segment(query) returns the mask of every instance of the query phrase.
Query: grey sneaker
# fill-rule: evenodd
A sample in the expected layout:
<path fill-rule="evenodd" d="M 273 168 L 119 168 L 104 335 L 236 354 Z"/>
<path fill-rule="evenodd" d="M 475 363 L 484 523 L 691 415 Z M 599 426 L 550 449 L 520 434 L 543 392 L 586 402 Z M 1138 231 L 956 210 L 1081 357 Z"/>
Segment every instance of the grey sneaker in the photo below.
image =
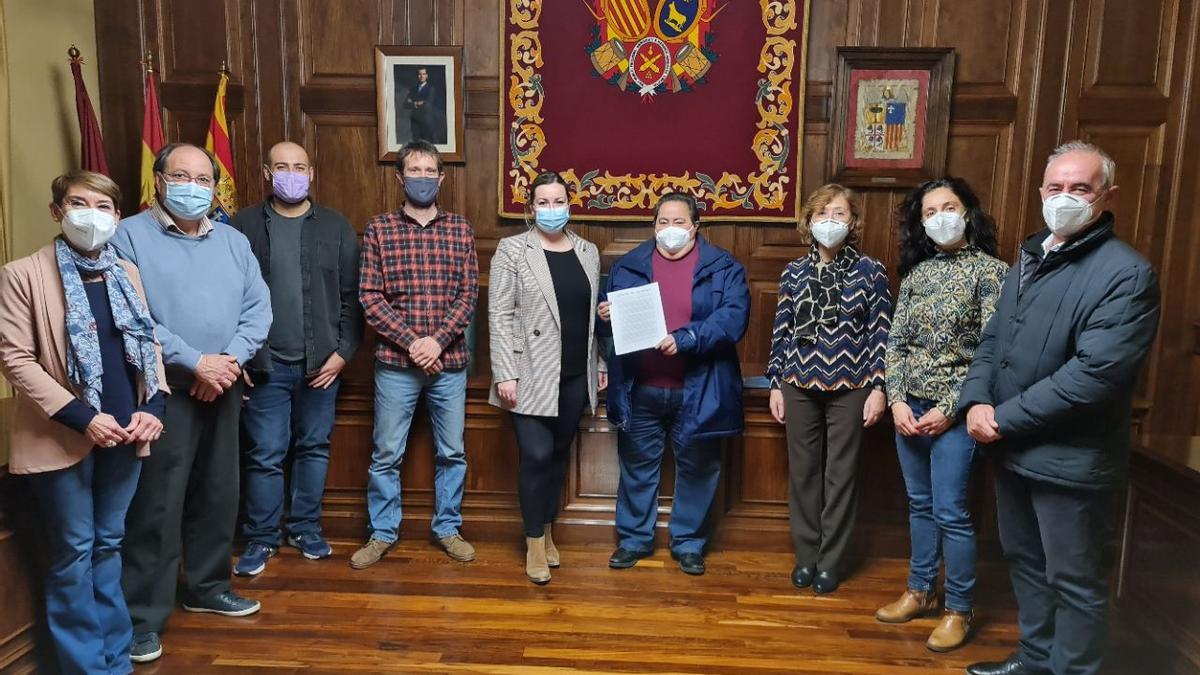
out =
<path fill-rule="evenodd" d="M 365 545 L 353 554 L 350 560 L 350 566 L 354 569 L 364 569 L 378 562 L 394 544 L 379 539 L 371 538 Z"/>
<path fill-rule="evenodd" d="M 130 661 L 134 663 L 146 663 L 154 661 L 161 657 L 163 650 L 162 644 L 157 633 L 151 632 L 147 633 L 138 633 L 133 636 L 130 655 Z"/>
<path fill-rule="evenodd" d="M 466 541 L 458 533 L 445 537 L 439 538 L 439 543 L 450 558 L 460 562 L 469 562 L 475 560 L 475 549 Z"/>

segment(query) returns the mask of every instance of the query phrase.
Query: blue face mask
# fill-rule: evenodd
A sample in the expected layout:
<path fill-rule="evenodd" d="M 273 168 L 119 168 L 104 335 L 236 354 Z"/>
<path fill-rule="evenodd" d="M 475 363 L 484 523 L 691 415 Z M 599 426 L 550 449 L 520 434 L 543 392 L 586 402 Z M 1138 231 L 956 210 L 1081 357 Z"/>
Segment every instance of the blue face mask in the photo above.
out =
<path fill-rule="evenodd" d="M 564 205 L 556 207 L 539 208 L 535 210 L 535 225 L 544 232 L 551 233 L 555 233 L 561 231 L 565 226 L 569 219 L 569 206 Z"/>
<path fill-rule="evenodd" d="M 208 213 L 212 203 L 213 197 L 212 188 L 200 186 L 192 182 L 176 183 L 167 182 L 164 200 L 164 205 L 171 214 L 178 218 L 186 220 L 198 220 Z"/>
<path fill-rule="evenodd" d="M 439 189 L 439 177 L 403 177 L 403 184 L 407 200 L 417 207 L 422 208 L 428 207 L 435 202 Z"/>

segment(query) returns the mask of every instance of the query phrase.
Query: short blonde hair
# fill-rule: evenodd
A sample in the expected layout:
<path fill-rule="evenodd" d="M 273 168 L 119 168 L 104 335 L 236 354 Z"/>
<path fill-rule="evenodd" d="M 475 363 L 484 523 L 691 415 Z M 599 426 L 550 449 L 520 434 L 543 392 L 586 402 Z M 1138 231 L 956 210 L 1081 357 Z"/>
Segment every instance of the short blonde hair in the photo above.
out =
<path fill-rule="evenodd" d="M 51 185 L 53 203 L 61 205 L 68 191 L 73 187 L 82 187 L 103 194 L 112 200 L 114 207 L 119 208 L 121 199 L 121 190 L 113 180 L 102 174 L 84 170 L 73 170 L 54 179 Z"/>
<path fill-rule="evenodd" d="M 847 201 L 850 209 L 849 232 L 845 241 L 846 244 L 857 245 L 861 239 L 861 220 L 859 208 L 855 198 L 855 193 L 845 186 L 830 183 L 817 188 L 807 199 L 802 209 L 796 230 L 800 233 L 803 245 L 812 245 L 811 224 L 814 216 L 837 197 L 844 197 Z"/>

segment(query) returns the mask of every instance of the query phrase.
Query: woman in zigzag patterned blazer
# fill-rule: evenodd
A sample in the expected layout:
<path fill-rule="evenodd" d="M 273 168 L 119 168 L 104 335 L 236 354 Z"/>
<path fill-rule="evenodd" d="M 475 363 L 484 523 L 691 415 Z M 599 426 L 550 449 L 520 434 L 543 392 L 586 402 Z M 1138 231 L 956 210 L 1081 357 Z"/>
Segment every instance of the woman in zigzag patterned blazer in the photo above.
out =
<path fill-rule="evenodd" d="M 510 412 L 520 454 L 518 490 L 527 547 L 526 576 L 537 585 L 550 582 L 550 567 L 558 567 L 561 559 L 551 537 L 551 525 L 557 513 L 568 462 L 569 449 L 587 404 L 595 411 L 597 392 L 606 388 L 607 378 L 594 335 L 600 264 L 597 246 L 565 229 L 569 218 L 570 189 L 559 174 L 547 171 L 532 181 L 526 215 L 529 231 L 500 240 L 492 260 L 489 285 L 489 323 L 493 382 L 489 402 Z"/>
<path fill-rule="evenodd" d="M 811 246 L 809 254 L 789 263 L 781 276 L 767 375 L 770 381 L 770 410 L 777 421 L 785 425 L 789 460 L 789 509 L 795 560 L 791 583 L 798 588 L 812 587 L 820 594 L 836 590 L 855 515 L 857 475 L 864 428 L 877 423 L 885 411 L 884 358 L 890 323 L 891 297 L 884 265 L 857 251 L 863 225 L 851 191 L 834 183 L 818 189 L 807 199 L 798 228 L 803 242 Z"/>

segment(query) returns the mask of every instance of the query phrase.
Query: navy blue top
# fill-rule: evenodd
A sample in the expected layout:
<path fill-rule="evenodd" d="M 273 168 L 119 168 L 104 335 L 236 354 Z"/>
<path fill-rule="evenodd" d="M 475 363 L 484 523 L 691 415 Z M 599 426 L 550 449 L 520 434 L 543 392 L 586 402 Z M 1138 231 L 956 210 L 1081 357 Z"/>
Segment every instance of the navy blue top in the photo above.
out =
<path fill-rule="evenodd" d="M 128 425 L 134 412 L 139 411 L 146 412 L 162 420 L 165 409 L 165 394 L 161 390 L 141 407 L 137 407 L 138 393 L 138 370 L 125 356 L 123 337 L 113 318 L 105 282 L 83 283 L 96 324 L 103 368 L 101 400 L 101 411 L 110 415 L 122 426 Z M 97 412 L 92 407 L 77 397 L 53 415 L 53 419 L 83 434 Z"/>

